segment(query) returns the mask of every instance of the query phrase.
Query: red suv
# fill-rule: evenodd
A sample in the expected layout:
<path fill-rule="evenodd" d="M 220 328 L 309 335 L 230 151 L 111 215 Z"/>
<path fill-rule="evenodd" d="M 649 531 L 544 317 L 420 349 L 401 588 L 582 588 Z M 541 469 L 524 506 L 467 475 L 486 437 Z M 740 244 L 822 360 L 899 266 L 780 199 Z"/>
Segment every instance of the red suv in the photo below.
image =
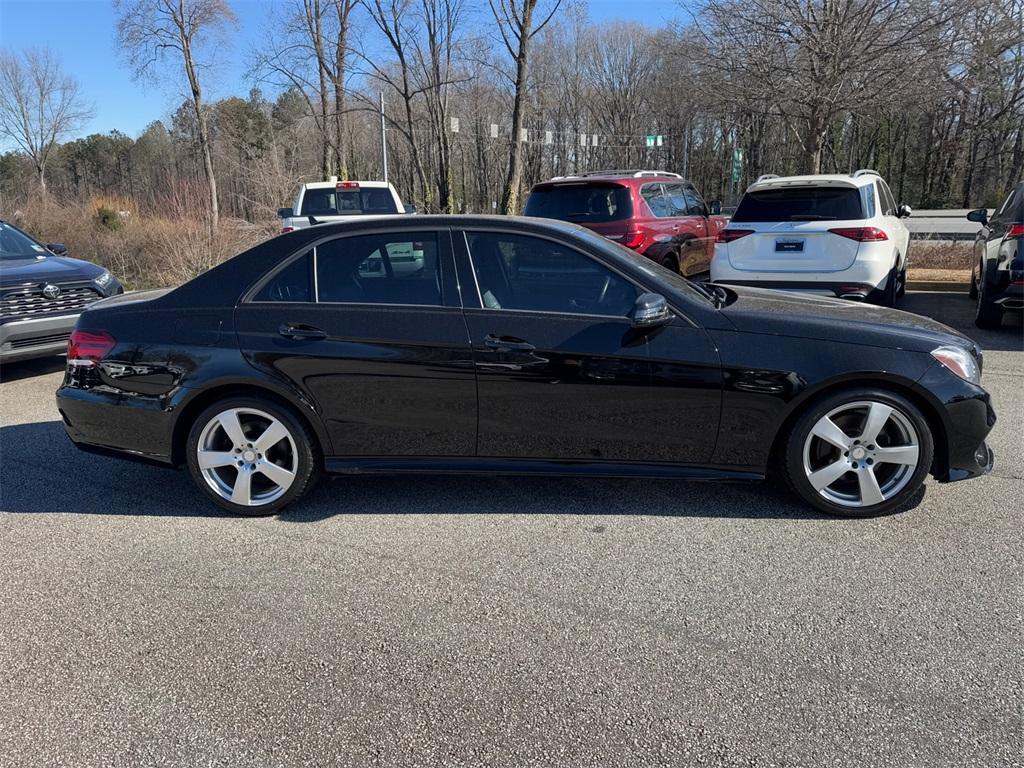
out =
<path fill-rule="evenodd" d="M 643 170 L 617 171 L 592 172 L 574 176 L 558 177 L 533 186 L 524 210 L 525 215 L 575 222 L 626 246 L 685 276 L 691 276 L 709 272 L 716 234 L 726 225 L 717 200 L 708 206 L 691 183 L 675 173 Z"/>

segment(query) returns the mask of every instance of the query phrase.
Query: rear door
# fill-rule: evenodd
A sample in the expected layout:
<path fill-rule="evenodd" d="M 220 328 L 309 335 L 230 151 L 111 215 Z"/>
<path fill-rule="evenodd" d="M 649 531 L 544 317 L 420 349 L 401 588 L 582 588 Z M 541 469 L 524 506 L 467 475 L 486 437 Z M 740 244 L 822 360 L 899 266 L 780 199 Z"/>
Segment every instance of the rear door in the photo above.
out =
<path fill-rule="evenodd" d="M 318 411 L 327 427 L 334 456 L 471 456 L 475 453 L 477 412 L 475 372 L 452 259 L 450 231 L 443 229 L 375 233 L 328 238 L 292 258 L 282 269 L 263 282 L 235 311 L 235 326 L 242 351 L 253 366 L 289 381 Z"/>
<path fill-rule="evenodd" d="M 478 375 L 480 414 L 478 456 L 577 461 L 702 463 L 709 460 L 716 440 L 720 401 L 720 371 L 715 350 L 704 331 L 684 323 L 679 336 L 665 328 L 645 333 L 633 329 L 629 315 L 642 288 L 587 253 L 551 238 L 507 232 L 470 230 L 455 239 L 460 262 L 474 278 L 478 294 L 475 308 L 466 292 L 466 312 Z M 677 358 L 653 371 L 649 343 L 654 336 L 661 339 L 659 351 L 668 351 L 669 338 L 678 340 Z"/>
<path fill-rule="evenodd" d="M 853 186 L 809 186 L 770 188 L 746 193 L 730 223 L 730 229 L 751 229 L 753 233 L 728 243 L 728 258 L 733 268 L 743 271 L 760 272 L 830 272 L 848 269 L 856 258 L 859 244 L 855 240 L 830 233 L 831 228 L 864 226 L 864 217 L 862 199 L 859 189 Z"/>

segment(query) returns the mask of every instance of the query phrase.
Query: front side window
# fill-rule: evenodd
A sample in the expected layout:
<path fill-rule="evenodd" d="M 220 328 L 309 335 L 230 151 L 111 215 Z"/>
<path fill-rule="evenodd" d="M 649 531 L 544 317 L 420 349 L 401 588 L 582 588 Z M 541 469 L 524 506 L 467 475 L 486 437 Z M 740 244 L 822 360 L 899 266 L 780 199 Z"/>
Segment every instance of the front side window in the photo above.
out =
<path fill-rule="evenodd" d="M 501 233 L 467 233 L 467 240 L 483 305 L 487 309 L 585 314 L 627 318 L 633 309 L 638 292 L 631 283 L 592 258 L 565 246 L 542 238 Z"/>
<path fill-rule="evenodd" d="M 314 253 L 317 300 L 322 303 L 393 304 L 400 305 L 442 305 L 441 280 L 441 262 L 436 232 L 402 232 L 395 235 L 368 235 L 338 238 L 318 245 Z"/>
<path fill-rule="evenodd" d="M 886 183 L 880 179 L 877 182 L 879 187 L 883 211 L 883 215 L 889 216 L 893 216 L 897 215 L 896 204 Z"/>
<path fill-rule="evenodd" d="M 684 193 L 686 200 L 688 214 L 692 216 L 701 216 L 705 215 L 706 207 L 704 201 L 693 187 L 684 187 Z"/>

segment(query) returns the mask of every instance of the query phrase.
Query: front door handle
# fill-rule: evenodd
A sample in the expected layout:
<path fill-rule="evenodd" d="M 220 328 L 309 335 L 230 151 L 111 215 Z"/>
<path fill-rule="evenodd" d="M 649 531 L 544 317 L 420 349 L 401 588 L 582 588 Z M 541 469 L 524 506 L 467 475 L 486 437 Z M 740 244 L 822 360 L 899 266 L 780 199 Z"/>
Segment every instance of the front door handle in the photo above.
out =
<path fill-rule="evenodd" d="M 279 334 L 286 338 L 298 340 L 312 340 L 325 339 L 327 336 L 326 332 L 316 327 L 300 323 L 283 323 L 279 328 Z"/>
<path fill-rule="evenodd" d="M 535 350 L 535 346 L 518 338 L 505 336 L 499 337 L 492 334 L 488 334 L 483 341 L 486 347 L 500 351 L 522 351 L 531 352 Z"/>

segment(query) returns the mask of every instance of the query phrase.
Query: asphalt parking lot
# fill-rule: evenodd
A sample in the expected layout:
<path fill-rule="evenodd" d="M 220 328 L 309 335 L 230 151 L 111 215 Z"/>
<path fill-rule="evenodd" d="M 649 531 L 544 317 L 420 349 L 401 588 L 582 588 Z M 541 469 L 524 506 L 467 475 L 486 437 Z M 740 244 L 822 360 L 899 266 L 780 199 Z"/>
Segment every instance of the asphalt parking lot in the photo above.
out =
<path fill-rule="evenodd" d="M 338 765 L 611 766 L 1011 766 L 1022 761 L 1022 517 L 1024 490 L 1024 336 L 1017 316 L 997 332 L 977 332 L 966 295 L 910 294 L 900 308 L 931 315 L 976 337 L 986 350 L 984 380 L 1000 418 L 991 438 L 998 464 L 987 479 L 942 486 L 930 481 L 916 507 L 899 515 L 867 520 L 826 519 L 767 487 L 619 481 L 355 477 L 324 482 L 306 503 L 278 518 L 247 520 L 224 516 L 194 492 L 186 474 L 90 456 L 76 451 L 63 435 L 53 398 L 63 361 L 37 361 L 5 368 L 0 399 L 0 765 L 191 765 L 218 766 Z"/>

